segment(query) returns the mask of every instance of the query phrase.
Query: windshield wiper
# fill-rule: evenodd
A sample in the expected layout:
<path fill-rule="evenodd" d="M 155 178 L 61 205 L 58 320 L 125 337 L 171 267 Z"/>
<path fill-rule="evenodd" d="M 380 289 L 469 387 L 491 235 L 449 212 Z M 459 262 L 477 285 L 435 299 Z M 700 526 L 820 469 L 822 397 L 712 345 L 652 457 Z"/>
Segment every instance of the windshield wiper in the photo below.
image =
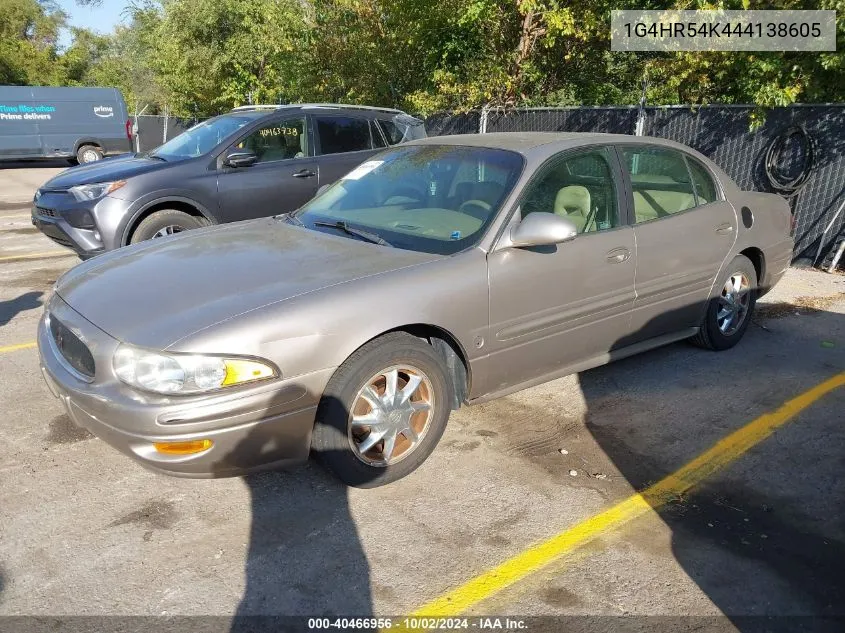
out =
<path fill-rule="evenodd" d="M 350 235 L 358 237 L 366 241 L 380 245 L 387 246 L 391 246 L 391 244 L 378 235 L 367 231 L 351 227 L 344 221 L 337 221 L 333 222 L 323 221 L 315 221 L 313 225 L 334 228 L 344 232 Z"/>
<path fill-rule="evenodd" d="M 146 158 L 156 159 L 165 162 L 169 162 L 165 158 L 159 155 L 151 153 L 146 154 Z"/>

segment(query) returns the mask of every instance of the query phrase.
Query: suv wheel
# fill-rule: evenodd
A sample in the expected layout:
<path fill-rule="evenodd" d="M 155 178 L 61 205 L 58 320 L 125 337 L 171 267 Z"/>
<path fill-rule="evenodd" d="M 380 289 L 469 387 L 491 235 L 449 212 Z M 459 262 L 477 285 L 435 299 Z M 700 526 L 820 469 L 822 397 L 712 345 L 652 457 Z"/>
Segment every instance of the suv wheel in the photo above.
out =
<path fill-rule="evenodd" d="M 395 332 L 375 339 L 358 350 L 341 365 L 329 381 L 318 409 L 312 440 L 312 451 L 320 462 L 346 484 L 363 488 L 372 488 L 398 480 L 414 471 L 433 451 L 444 431 L 451 412 L 452 395 L 443 361 L 431 344 L 404 332 Z"/>
<path fill-rule="evenodd" d="M 148 216 L 137 226 L 130 239 L 130 243 L 134 244 L 151 239 L 167 236 L 187 230 L 198 228 L 208 225 L 205 220 L 174 209 L 164 209 L 155 212 Z"/>

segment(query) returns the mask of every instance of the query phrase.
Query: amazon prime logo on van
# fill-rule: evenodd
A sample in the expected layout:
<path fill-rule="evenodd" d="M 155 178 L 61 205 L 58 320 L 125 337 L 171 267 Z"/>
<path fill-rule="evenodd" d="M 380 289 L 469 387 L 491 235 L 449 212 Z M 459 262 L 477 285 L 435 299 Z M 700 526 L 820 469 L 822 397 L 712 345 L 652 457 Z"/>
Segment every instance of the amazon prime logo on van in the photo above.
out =
<path fill-rule="evenodd" d="M 98 105 L 93 107 L 93 111 L 96 116 L 103 118 L 108 118 L 114 116 L 113 107 L 109 106 Z"/>

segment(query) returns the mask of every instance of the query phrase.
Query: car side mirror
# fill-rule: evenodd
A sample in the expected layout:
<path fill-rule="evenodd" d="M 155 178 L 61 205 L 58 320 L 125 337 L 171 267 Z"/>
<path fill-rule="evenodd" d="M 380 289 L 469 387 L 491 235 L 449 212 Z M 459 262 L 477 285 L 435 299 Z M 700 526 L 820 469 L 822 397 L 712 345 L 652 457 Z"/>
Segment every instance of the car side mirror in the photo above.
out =
<path fill-rule="evenodd" d="M 515 247 L 548 246 L 568 241 L 577 236 L 577 228 L 572 221 L 553 213 L 536 212 L 529 214 L 517 225 L 511 229 L 510 235 L 511 245 Z"/>
<path fill-rule="evenodd" d="M 225 166 L 236 168 L 250 166 L 257 162 L 258 158 L 254 152 L 250 151 L 236 151 L 227 155 L 223 162 Z"/>

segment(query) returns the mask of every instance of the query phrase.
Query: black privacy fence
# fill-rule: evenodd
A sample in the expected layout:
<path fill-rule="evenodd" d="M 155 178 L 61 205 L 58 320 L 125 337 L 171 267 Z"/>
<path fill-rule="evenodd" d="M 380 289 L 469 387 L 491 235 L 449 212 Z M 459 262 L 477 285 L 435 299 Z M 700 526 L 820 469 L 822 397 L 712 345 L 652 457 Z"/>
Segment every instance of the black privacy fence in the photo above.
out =
<path fill-rule="evenodd" d="M 788 198 L 796 220 L 795 262 L 819 266 L 826 265 L 845 236 L 845 105 L 797 105 L 766 110 L 763 124 L 752 131 L 750 124 L 754 106 L 645 107 L 642 125 L 643 134 L 675 140 L 694 148 L 715 161 L 744 189 L 778 193 Z M 474 111 L 463 113 L 438 113 L 426 118 L 428 136 L 476 133 L 543 131 L 594 132 L 634 134 L 640 111 L 634 107 L 596 107 L 540 108 Z M 138 151 L 148 151 L 193 125 L 198 121 L 158 116 L 138 116 Z"/>

